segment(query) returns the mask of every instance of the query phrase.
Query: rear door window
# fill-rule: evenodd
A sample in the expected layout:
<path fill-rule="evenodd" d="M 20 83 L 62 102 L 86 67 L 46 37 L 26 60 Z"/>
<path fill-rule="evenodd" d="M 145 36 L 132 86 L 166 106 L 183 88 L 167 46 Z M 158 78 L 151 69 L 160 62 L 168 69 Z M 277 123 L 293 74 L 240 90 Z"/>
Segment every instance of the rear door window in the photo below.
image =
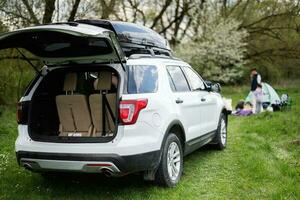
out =
<path fill-rule="evenodd" d="M 188 83 L 184 74 L 180 67 L 176 66 L 168 66 L 167 69 L 168 72 L 170 77 L 169 82 L 170 82 L 170 86 L 172 89 L 173 91 L 175 88 L 175 91 L 180 92 L 190 91 L 190 89 Z"/>
<path fill-rule="evenodd" d="M 201 79 L 199 75 L 190 68 L 188 67 L 183 67 L 184 71 L 185 71 L 186 75 L 189 80 L 190 85 L 193 91 L 201 90 L 205 90 L 205 86 L 203 81 Z"/>
<path fill-rule="evenodd" d="M 152 65 L 132 65 L 128 66 L 128 83 L 127 90 L 129 94 L 148 93 L 153 93 L 157 91 L 158 85 L 158 74 L 157 67 Z"/>

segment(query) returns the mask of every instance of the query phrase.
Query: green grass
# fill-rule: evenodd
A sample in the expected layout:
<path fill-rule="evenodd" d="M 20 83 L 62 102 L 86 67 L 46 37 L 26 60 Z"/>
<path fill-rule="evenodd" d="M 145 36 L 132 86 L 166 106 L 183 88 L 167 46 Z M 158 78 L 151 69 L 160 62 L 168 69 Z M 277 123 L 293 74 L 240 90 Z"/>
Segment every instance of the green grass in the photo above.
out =
<path fill-rule="evenodd" d="M 46 180 L 37 174 L 32 173 L 21 168 L 17 165 L 14 152 L 14 143 L 17 133 L 14 112 L 9 109 L 4 110 L 0 119 L 0 199 L 85 199 L 89 200 L 96 199 L 300 199 L 300 108 L 300 93 L 299 88 L 295 87 L 291 89 L 278 89 L 279 93 L 288 92 L 292 97 L 295 103 L 291 112 L 263 113 L 257 116 L 243 117 L 229 117 L 229 133 L 228 148 L 223 151 L 217 151 L 206 147 L 198 150 L 185 158 L 184 167 L 184 173 L 178 186 L 172 189 L 160 188 L 151 183 L 144 182 L 140 175 L 131 175 L 121 178 L 107 178 L 100 175 L 66 175 Z M 224 87 L 223 92 L 224 96 L 233 98 L 234 104 L 247 94 L 247 88 L 239 87 Z"/>

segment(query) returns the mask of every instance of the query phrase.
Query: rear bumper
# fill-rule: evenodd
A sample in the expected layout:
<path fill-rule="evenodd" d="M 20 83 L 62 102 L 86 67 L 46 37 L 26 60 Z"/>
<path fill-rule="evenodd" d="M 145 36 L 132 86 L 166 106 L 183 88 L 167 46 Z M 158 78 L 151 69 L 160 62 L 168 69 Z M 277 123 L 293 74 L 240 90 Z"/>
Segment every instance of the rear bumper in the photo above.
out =
<path fill-rule="evenodd" d="M 128 156 L 122 156 L 115 154 L 83 154 L 51 153 L 35 152 L 21 151 L 17 151 L 16 154 L 19 165 L 23 166 L 28 169 L 35 171 L 71 171 L 96 173 L 100 173 L 105 170 L 109 170 L 113 175 L 120 175 L 135 172 L 148 170 L 155 169 L 158 165 L 160 161 L 160 151 L 154 151 L 141 154 L 132 155 Z"/>

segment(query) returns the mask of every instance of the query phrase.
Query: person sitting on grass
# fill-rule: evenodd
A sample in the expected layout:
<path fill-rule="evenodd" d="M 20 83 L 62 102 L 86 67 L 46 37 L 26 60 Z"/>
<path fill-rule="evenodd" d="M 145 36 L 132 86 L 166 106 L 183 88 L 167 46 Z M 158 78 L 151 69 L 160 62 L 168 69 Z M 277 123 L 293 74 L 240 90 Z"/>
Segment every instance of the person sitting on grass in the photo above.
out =
<path fill-rule="evenodd" d="M 253 111 L 252 104 L 249 102 L 245 102 L 242 100 L 240 101 L 239 101 L 236 107 L 236 109 L 233 113 L 233 115 L 238 116 L 248 116 L 253 114 L 252 109 Z"/>

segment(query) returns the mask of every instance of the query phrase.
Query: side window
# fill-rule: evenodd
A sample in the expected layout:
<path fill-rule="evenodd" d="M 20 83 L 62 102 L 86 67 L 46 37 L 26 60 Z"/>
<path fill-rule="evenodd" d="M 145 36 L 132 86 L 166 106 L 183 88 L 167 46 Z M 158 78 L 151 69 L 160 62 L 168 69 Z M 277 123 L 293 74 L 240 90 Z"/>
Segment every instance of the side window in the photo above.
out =
<path fill-rule="evenodd" d="M 148 93 L 153 93 L 157 91 L 158 83 L 158 72 L 156 66 L 148 65 L 132 65 L 128 66 L 128 82 L 127 89 L 129 94 Z"/>
<path fill-rule="evenodd" d="M 196 90 L 204 90 L 205 88 L 205 86 L 203 82 L 199 76 L 194 71 L 188 67 L 183 67 L 184 70 L 189 80 L 189 82 L 193 91 Z"/>
<path fill-rule="evenodd" d="M 176 89 L 172 79 L 168 71 L 168 78 L 170 86 L 172 90 L 172 91 L 176 91 Z"/>
<path fill-rule="evenodd" d="M 175 91 L 182 92 L 186 91 L 190 91 L 190 89 L 186 79 L 180 67 L 176 66 L 169 66 L 168 65 L 167 70 L 170 76 L 170 84 L 172 89 L 175 89 Z M 173 87 L 172 85 L 173 82 Z"/>

